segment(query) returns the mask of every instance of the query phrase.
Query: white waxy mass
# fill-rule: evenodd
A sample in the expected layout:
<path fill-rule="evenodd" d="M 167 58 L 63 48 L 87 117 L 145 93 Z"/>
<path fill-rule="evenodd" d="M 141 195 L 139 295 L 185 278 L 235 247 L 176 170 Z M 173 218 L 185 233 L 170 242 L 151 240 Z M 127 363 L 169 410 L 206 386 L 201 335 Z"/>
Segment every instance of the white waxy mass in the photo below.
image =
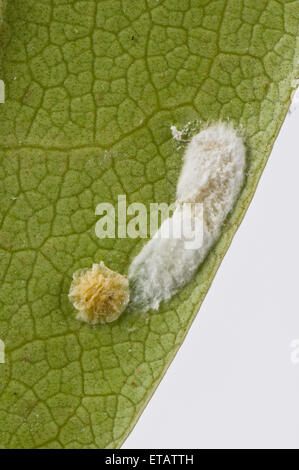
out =
<path fill-rule="evenodd" d="M 160 228 L 152 239 L 143 247 L 141 251 L 133 261 L 129 269 L 129 278 L 131 289 L 131 305 L 145 310 L 158 308 L 161 302 L 169 299 L 184 286 L 195 274 L 198 268 L 219 236 L 224 221 L 234 205 L 243 185 L 246 165 L 246 149 L 242 138 L 233 127 L 222 123 L 210 126 L 193 136 L 185 152 L 183 165 L 177 188 L 177 207 L 172 217 L 164 221 Z M 182 223 L 186 226 L 190 222 L 196 236 L 196 230 L 201 232 L 202 240 L 199 247 L 191 244 L 189 234 L 177 237 Z M 193 209 L 189 212 L 182 210 L 187 204 Z M 169 236 L 165 237 L 167 230 Z"/>

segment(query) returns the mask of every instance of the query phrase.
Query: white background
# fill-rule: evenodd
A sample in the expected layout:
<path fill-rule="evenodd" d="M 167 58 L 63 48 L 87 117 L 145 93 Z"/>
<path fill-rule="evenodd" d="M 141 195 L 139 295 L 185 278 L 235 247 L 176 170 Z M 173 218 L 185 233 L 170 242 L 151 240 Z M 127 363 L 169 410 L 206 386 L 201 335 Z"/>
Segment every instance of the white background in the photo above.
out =
<path fill-rule="evenodd" d="M 299 338 L 299 220 L 298 202 L 299 198 L 299 106 L 287 116 L 271 155 L 252 203 L 217 274 L 201 309 L 191 328 L 185 341 L 139 421 L 124 445 L 123 449 L 146 448 L 299 448 L 299 365 L 291 362 L 291 341 Z"/>

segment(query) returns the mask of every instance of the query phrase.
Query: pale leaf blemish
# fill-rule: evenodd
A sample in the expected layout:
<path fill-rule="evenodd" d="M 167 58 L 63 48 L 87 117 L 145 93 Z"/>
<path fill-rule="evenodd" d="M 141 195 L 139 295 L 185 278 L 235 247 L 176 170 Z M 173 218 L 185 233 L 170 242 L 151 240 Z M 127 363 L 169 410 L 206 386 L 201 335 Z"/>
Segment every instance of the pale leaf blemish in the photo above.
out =
<path fill-rule="evenodd" d="M 189 134 L 193 129 L 192 130 L 191 122 L 188 122 L 181 130 L 177 129 L 178 128 L 174 125 L 171 126 L 170 129 L 173 139 L 178 142 L 190 142 L 190 140 L 191 139 L 187 138 Z"/>
<path fill-rule="evenodd" d="M 180 131 L 176 128 L 177 127 L 173 125 L 173 126 L 170 127 L 171 132 L 173 137 L 176 141 L 181 141 L 182 139 L 182 133 L 183 135 L 182 131 Z"/>

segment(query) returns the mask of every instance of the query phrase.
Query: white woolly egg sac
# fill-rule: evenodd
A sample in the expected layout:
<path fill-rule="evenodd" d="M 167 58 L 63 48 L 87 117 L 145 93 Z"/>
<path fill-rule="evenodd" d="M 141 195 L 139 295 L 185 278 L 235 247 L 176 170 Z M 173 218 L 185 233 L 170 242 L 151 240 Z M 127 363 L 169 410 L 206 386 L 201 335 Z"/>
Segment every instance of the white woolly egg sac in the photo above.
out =
<path fill-rule="evenodd" d="M 186 150 L 182 169 L 177 186 L 177 209 L 170 220 L 165 220 L 156 234 L 142 249 L 133 261 L 130 266 L 128 275 L 131 289 L 131 305 L 145 311 L 149 309 L 158 309 L 161 302 L 169 299 L 191 280 L 220 234 L 222 225 L 234 205 L 243 185 L 246 166 L 246 150 L 243 140 L 232 126 L 222 123 L 218 123 L 208 127 L 193 136 Z M 171 222 L 173 234 L 182 222 L 182 206 L 187 203 L 201 204 L 202 210 L 191 212 L 190 216 L 194 222 L 201 222 L 202 230 L 202 242 L 200 247 L 190 249 L 184 236 L 178 238 L 171 235 L 167 238 L 162 236 L 165 231 L 165 226 Z"/>

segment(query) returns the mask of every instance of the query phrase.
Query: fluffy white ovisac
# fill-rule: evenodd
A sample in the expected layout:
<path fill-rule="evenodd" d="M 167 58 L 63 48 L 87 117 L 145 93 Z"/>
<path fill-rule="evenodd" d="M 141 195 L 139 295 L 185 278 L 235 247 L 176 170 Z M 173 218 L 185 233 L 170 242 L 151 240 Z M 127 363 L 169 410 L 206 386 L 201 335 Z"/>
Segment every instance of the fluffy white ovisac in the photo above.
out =
<path fill-rule="evenodd" d="M 195 274 L 198 268 L 219 236 L 222 225 L 232 208 L 243 185 L 246 165 L 246 150 L 243 140 L 232 126 L 222 123 L 218 123 L 203 130 L 194 136 L 188 145 L 184 157 L 184 161 L 177 187 L 177 208 L 172 217 L 172 228 L 181 223 L 181 208 L 183 203 L 202 203 L 203 211 L 200 215 L 192 213 L 191 217 L 202 217 L 203 241 L 200 248 L 193 249 L 187 248 L 184 238 L 179 239 L 171 236 L 167 239 L 160 236 L 169 220 L 164 221 L 157 233 L 143 248 L 133 261 L 129 269 L 129 279 L 132 290 L 132 305 L 145 311 L 149 309 L 158 309 L 161 302 L 169 299 L 185 285 Z"/>

